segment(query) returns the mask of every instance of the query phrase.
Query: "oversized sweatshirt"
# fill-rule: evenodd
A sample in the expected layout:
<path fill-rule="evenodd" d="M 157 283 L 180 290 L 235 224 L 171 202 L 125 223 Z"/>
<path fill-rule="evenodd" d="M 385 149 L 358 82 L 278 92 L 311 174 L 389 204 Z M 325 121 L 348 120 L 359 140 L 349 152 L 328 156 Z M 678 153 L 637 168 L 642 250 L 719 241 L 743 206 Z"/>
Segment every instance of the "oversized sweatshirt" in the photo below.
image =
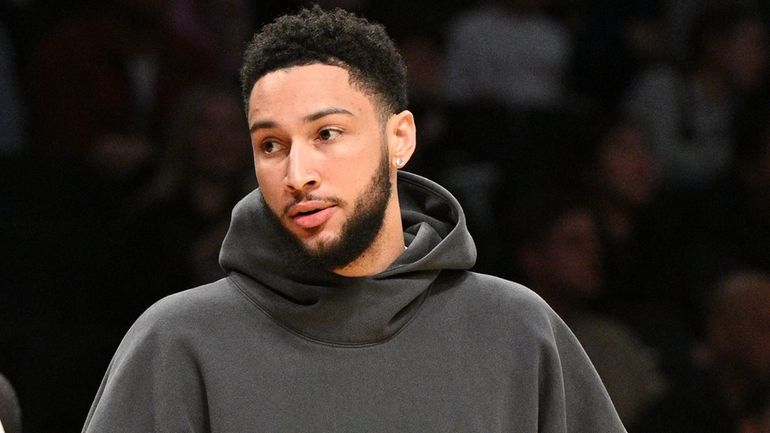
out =
<path fill-rule="evenodd" d="M 625 431 L 593 366 L 571 331 L 544 301 L 527 288 L 505 280 L 469 271 L 475 260 L 475 249 L 459 204 L 445 189 L 423 178 L 399 172 L 398 190 L 407 249 L 387 270 L 373 276 L 350 278 L 289 259 L 286 250 L 293 245 L 263 202 L 257 189 L 237 204 L 219 259 L 228 276 L 220 281 L 165 297 L 147 310 L 130 329 L 112 359 L 83 428 L 83 433 L 215 432 L 338 432 L 363 433 L 396 432 L 619 433 Z"/>

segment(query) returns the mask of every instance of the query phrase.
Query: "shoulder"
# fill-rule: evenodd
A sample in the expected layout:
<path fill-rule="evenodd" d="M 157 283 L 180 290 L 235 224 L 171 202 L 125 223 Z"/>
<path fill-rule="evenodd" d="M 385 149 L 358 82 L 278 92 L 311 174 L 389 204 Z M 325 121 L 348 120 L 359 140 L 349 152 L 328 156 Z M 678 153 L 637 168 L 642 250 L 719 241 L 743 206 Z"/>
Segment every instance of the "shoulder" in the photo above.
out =
<path fill-rule="evenodd" d="M 445 297 L 446 301 L 442 303 L 444 308 L 451 313 L 474 318 L 473 320 L 480 325 L 478 329 L 487 329 L 494 333 L 514 331 L 518 335 L 525 334 L 539 334 L 545 338 L 552 332 L 555 322 L 560 324 L 561 320 L 552 309 L 538 294 L 521 284 L 490 275 L 472 272 L 454 272 L 439 280 L 434 295 L 439 298 Z"/>
<path fill-rule="evenodd" d="M 178 341 L 198 338 L 206 333 L 202 331 L 220 326 L 222 321 L 231 320 L 236 315 L 239 308 L 243 308 L 244 299 L 227 277 L 215 282 L 166 296 L 152 305 L 136 320 L 127 333 L 121 346 L 142 341 L 146 343 L 151 343 L 155 342 L 165 344 L 172 340 Z"/>
<path fill-rule="evenodd" d="M 184 320 L 193 316 L 198 317 L 222 308 L 238 299 L 237 290 L 227 277 L 217 281 L 166 296 L 148 308 L 140 318 L 146 320 Z"/>
<path fill-rule="evenodd" d="M 209 355 L 214 339 L 207 330 L 224 326 L 228 318 L 222 311 L 238 297 L 226 279 L 172 295 L 157 302 L 141 315 L 126 334 L 111 361 L 85 423 L 83 432 L 172 431 L 201 431 L 205 422 L 206 392 L 203 374 L 207 362 L 212 362 Z"/>
<path fill-rule="evenodd" d="M 486 307 L 496 306 L 504 310 L 514 308 L 525 307 L 539 309 L 548 309 L 547 305 L 543 299 L 532 290 L 521 284 L 491 275 L 467 271 L 461 271 L 446 275 L 440 283 L 444 287 L 456 289 L 459 296 L 470 297 L 471 303 Z"/>
<path fill-rule="evenodd" d="M 196 367 L 206 356 L 207 351 L 216 345 L 218 339 L 232 331 L 233 324 L 243 320 L 244 315 L 253 309 L 236 288 L 226 278 L 216 282 L 170 295 L 158 301 L 146 310 L 127 331 L 114 354 L 106 375 L 112 383 L 122 383 L 140 380 L 151 381 L 151 376 L 163 375 L 171 369 L 181 371 L 194 371 Z M 169 380 L 178 377 L 174 372 Z M 147 369 L 152 370 L 153 374 L 147 374 Z M 141 386 L 150 386 L 147 382 Z"/>

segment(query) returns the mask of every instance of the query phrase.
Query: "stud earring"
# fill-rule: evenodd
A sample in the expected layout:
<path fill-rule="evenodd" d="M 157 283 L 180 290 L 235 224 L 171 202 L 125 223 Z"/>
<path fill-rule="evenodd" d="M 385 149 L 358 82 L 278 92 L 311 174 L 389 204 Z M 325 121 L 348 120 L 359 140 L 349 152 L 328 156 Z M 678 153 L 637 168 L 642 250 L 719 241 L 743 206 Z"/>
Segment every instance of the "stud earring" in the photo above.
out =
<path fill-rule="evenodd" d="M 404 165 L 404 161 L 403 161 L 399 158 L 398 157 L 395 161 L 395 165 L 399 168 L 400 168 Z"/>

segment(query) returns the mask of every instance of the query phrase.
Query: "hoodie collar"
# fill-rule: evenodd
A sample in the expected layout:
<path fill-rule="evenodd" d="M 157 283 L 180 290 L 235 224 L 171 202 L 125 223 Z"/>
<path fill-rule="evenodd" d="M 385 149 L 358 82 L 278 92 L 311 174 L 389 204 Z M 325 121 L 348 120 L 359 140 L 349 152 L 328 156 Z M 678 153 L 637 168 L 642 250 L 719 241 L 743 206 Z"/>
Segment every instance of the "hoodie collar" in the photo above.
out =
<path fill-rule="evenodd" d="M 392 265 L 379 274 L 363 277 L 344 277 L 306 263 L 292 263 L 282 252 L 294 245 L 285 236 L 289 236 L 261 199 L 259 188 L 238 203 L 233 212 L 231 224 L 220 253 L 220 263 L 231 279 L 257 306 L 282 326 L 305 338 L 328 344 L 345 345 L 366 345 L 381 342 L 392 336 L 414 316 L 433 282 L 443 269 L 468 269 L 475 263 L 476 249 L 466 227 L 463 211 L 455 198 L 442 187 L 420 176 L 398 171 L 398 192 L 407 249 Z"/>

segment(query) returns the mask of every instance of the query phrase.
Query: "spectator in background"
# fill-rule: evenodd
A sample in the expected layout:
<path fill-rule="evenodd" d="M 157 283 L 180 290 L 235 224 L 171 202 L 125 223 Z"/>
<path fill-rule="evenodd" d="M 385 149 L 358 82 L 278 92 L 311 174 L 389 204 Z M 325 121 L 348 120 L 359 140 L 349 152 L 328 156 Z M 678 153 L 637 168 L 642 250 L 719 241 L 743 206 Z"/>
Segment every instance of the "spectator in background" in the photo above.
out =
<path fill-rule="evenodd" d="M 42 153 L 87 162 L 96 173 L 107 178 L 130 178 L 149 162 L 157 146 L 160 118 L 173 104 L 181 89 L 191 82 L 213 75 L 215 62 L 170 30 L 165 19 L 167 1 L 145 0 L 125 1 L 112 1 L 81 13 L 51 33 L 36 48 L 29 65 L 29 80 L 31 103 L 35 121 L 32 125 L 38 147 Z"/>
<path fill-rule="evenodd" d="M 5 430 L 5 433 L 21 433 L 22 420 L 21 419 L 21 412 L 15 392 L 12 386 L 4 376 L 0 373 L 0 431 Z"/>
<path fill-rule="evenodd" d="M 53 239 L 41 238 L 36 233 L 30 243 L 39 245 L 33 256 L 48 264 L 50 260 L 39 246 L 44 245 L 57 262 L 67 263 L 53 278 L 59 283 L 72 284 L 88 301 L 79 300 L 82 309 L 89 301 L 101 305 L 104 289 L 120 272 L 121 247 L 128 233 L 120 224 L 125 220 L 126 206 L 139 191 L 146 187 L 162 146 L 162 121 L 185 87 L 196 80 L 216 76 L 213 61 L 170 29 L 166 19 L 167 1 L 147 0 L 112 1 L 90 9 L 84 9 L 50 33 L 35 49 L 29 65 L 29 82 L 36 153 L 34 172 L 42 174 L 31 179 L 35 190 L 49 197 L 41 213 L 49 219 L 39 224 L 43 233 L 53 233 Z"/>
<path fill-rule="evenodd" d="M 531 287 L 541 296 L 568 322 L 588 306 L 588 301 L 596 296 L 602 288 L 603 273 L 601 247 L 597 225 L 593 210 L 580 199 L 553 187 L 553 191 L 548 188 L 535 188 L 538 192 L 530 192 L 531 196 L 521 198 L 516 206 L 517 211 L 510 216 L 515 229 L 513 242 L 517 267 L 525 284 Z"/>
<path fill-rule="evenodd" d="M 760 8 L 765 1 L 760 0 L 668 0 L 661 3 L 663 28 L 672 59 L 678 62 L 685 61 L 691 54 L 691 47 L 688 39 L 697 23 L 699 18 L 703 11 L 730 5 L 748 8 Z"/>
<path fill-rule="evenodd" d="M 763 83 L 768 67 L 767 27 L 755 11 L 731 6 L 704 11 L 692 35 L 692 59 L 687 68 L 680 70 L 666 67 L 658 68 L 643 73 L 633 85 L 625 103 L 626 111 L 648 131 L 664 186 L 678 191 L 701 192 L 730 166 L 733 156 L 733 146 L 731 124 L 735 110 L 745 96 L 756 90 Z"/>
<path fill-rule="evenodd" d="M 629 0 L 621 2 L 613 0 L 593 0 L 578 2 L 582 6 L 579 14 L 575 15 L 575 53 L 572 57 L 570 79 L 572 90 L 579 95 L 587 98 L 592 105 L 609 110 L 616 106 L 629 85 L 639 71 L 668 60 L 668 46 L 661 21 L 662 7 L 663 0 Z"/>
<path fill-rule="evenodd" d="M 461 13 L 455 19 L 449 28 L 446 50 L 445 96 L 451 102 L 461 103 L 492 100 L 513 108 L 550 107 L 561 104 L 564 93 L 563 85 L 571 52 L 571 37 L 565 25 L 545 14 L 543 9 L 547 0 L 495 0 Z"/>
<path fill-rule="evenodd" d="M 656 195 L 658 184 L 652 153 L 645 132 L 632 122 L 623 119 L 609 122 L 609 126 L 599 134 L 595 159 L 589 179 L 597 212 L 601 225 L 602 236 L 607 253 L 609 281 L 620 290 L 626 290 L 641 296 L 639 285 L 644 285 L 647 278 L 637 275 L 639 271 L 645 272 L 639 264 L 643 261 L 638 255 L 643 252 L 639 247 L 644 240 L 643 225 L 644 212 L 652 203 Z"/>
<path fill-rule="evenodd" d="M 220 246 L 228 227 L 232 208 L 243 195 L 255 187 L 249 169 L 251 165 L 249 136 L 243 133 L 243 126 L 246 122 L 237 88 L 226 83 L 200 83 L 192 86 L 185 91 L 168 117 L 165 152 L 148 188 L 140 193 L 130 209 L 124 227 L 129 234 L 122 249 L 124 258 L 119 280 L 126 291 L 113 295 L 112 308 L 120 308 L 113 317 L 123 318 L 116 332 L 123 333 L 132 320 L 151 304 L 164 296 L 190 286 L 201 284 L 223 276 L 218 260 Z M 142 293 L 136 293 L 136 287 L 143 287 Z"/>
<path fill-rule="evenodd" d="M 154 0 L 112 1 L 84 8 L 52 30 L 36 45 L 27 65 L 33 154 L 17 172 L 19 205 L 7 238 L 17 241 L 7 262 L 12 284 L 7 285 L 23 309 L 24 324 L 16 329 L 16 353 L 9 360 L 28 420 L 25 424 L 31 431 L 75 431 L 93 396 L 92 392 L 127 326 L 113 302 L 127 293 L 121 288 L 144 275 L 126 273 L 132 266 L 126 255 L 133 234 L 126 227 L 126 206 L 146 185 L 160 150 L 162 119 L 187 83 L 215 75 L 214 62 L 172 33 L 164 19 L 166 2 Z M 148 287 L 132 292 L 128 304 L 146 299 Z"/>
<path fill-rule="evenodd" d="M 532 200 L 524 199 L 517 204 L 517 211 L 510 216 L 518 228 L 513 245 L 515 263 L 521 274 L 521 280 L 545 299 L 567 323 L 581 342 L 600 375 L 623 421 L 631 432 L 641 413 L 662 393 L 665 383 L 654 357 L 630 329 L 619 322 L 594 310 L 590 304 L 604 289 L 603 254 L 595 212 L 584 200 L 570 193 L 539 190 Z"/>
<path fill-rule="evenodd" d="M 697 326 L 689 322 L 695 314 L 688 311 L 694 307 L 688 288 L 680 282 L 678 276 L 688 264 L 677 236 L 680 230 L 670 218 L 667 205 L 660 200 L 659 181 L 647 135 L 637 124 L 621 117 L 607 120 L 599 129 L 594 157 L 587 174 L 587 180 L 596 214 L 602 246 L 605 276 L 604 289 L 597 298 L 601 309 L 630 327 L 649 345 L 658 351 L 662 369 L 671 375 L 680 374 L 684 364 L 687 348 Z"/>
<path fill-rule="evenodd" d="M 741 409 L 747 403 L 752 386 L 770 373 L 770 275 L 751 270 L 732 272 L 721 279 L 713 296 L 707 316 L 706 332 L 701 349 L 693 352 L 693 365 L 689 374 L 683 375 L 667 395 L 644 417 L 645 423 L 637 432 L 674 433 L 721 433 L 735 431 Z"/>
<path fill-rule="evenodd" d="M 572 46 L 571 35 L 564 24 L 546 12 L 550 0 L 491 0 L 457 13 L 447 26 L 444 62 L 443 93 L 446 104 L 444 137 L 442 144 L 440 171 L 435 173 L 436 178 L 456 195 L 469 213 L 470 228 L 480 247 L 477 269 L 490 273 L 505 273 L 503 260 L 499 260 L 497 236 L 498 221 L 493 209 L 497 191 L 509 186 L 505 173 L 515 171 L 525 178 L 544 160 L 551 162 L 549 151 L 556 148 L 557 139 L 551 139 L 563 129 L 561 121 L 549 124 L 544 140 L 538 127 L 550 120 L 570 117 L 559 110 L 564 102 L 564 84 Z"/>
<path fill-rule="evenodd" d="M 696 232 L 689 246 L 688 260 L 692 265 L 688 275 L 692 289 L 701 300 L 709 300 L 709 292 L 706 288 L 713 287 L 715 281 L 731 269 L 746 267 L 770 273 L 770 108 L 765 95 L 759 95 L 756 102 L 752 103 L 738 116 L 735 124 L 736 142 L 734 164 L 697 207 L 697 215 L 691 222 Z M 706 303 L 701 301 L 696 304 L 702 311 L 707 309 Z"/>
<path fill-rule="evenodd" d="M 761 95 L 756 103 L 743 112 L 736 123 L 736 155 L 734 169 L 730 176 L 725 178 L 719 187 L 712 203 L 714 206 L 708 214 L 713 220 L 704 227 L 704 233 L 719 237 L 713 242 L 720 244 L 720 261 L 730 266 L 750 266 L 770 273 L 770 106 L 767 102 L 767 95 Z"/>
<path fill-rule="evenodd" d="M 246 0 L 169 0 L 168 19 L 173 32 L 186 40 L 199 51 L 215 61 L 216 70 L 224 77 L 232 79 L 233 83 L 237 83 L 237 76 L 241 61 L 242 53 L 251 34 L 254 23 L 254 14 L 251 3 Z"/>
<path fill-rule="evenodd" d="M 8 213 L 14 225 L 2 227 L 3 254 L 0 306 L 0 313 L 0 369 L 13 376 L 25 413 L 25 428 L 34 433 L 78 431 L 113 352 L 136 316 L 154 301 L 192 281 L 208 278 L 207 273 L 218 272 L 217 255 L 234 201 L 243 196 L 245 171 L 250 164 L 248 135 L 243 132 L 245 121 L 238 89 L 216 87 L 197 91 L 179 101 L 179 108 L 168 122 L 168 156 L 157 170 L 159 178 L 135 191 L 114 190 L 111 184 L 82 181 L 74 192 L 60 186 L 74 180 L 47 173 L 42 183 L 36 176 L 15 176 L 11 179 L 30 179 L 13 198 L 25 204 L 21 210 Z"/>
<path fill-rule="evenodd" d="M 436 178 L 445 164 L 439 163 L 446 161 L 440 158 L 448 150 L 444 138 L 447 126 L 447 116 L 445 102 L 442 95 L 443 77 L 441 66 L 443 62 L 443 53 L 436 40 L 421 32 L 413 32 L 403 36 L 402 40 L 399 44 L 399 48 L 403 55 L 409 73 L 407 82 L 410 99 L 411 111 L 421 120 L 421 126 L 418 132 L 418 138 L 421 145 L 416 151 L 410 163 L 412 172 L 426 176 Z"/>

